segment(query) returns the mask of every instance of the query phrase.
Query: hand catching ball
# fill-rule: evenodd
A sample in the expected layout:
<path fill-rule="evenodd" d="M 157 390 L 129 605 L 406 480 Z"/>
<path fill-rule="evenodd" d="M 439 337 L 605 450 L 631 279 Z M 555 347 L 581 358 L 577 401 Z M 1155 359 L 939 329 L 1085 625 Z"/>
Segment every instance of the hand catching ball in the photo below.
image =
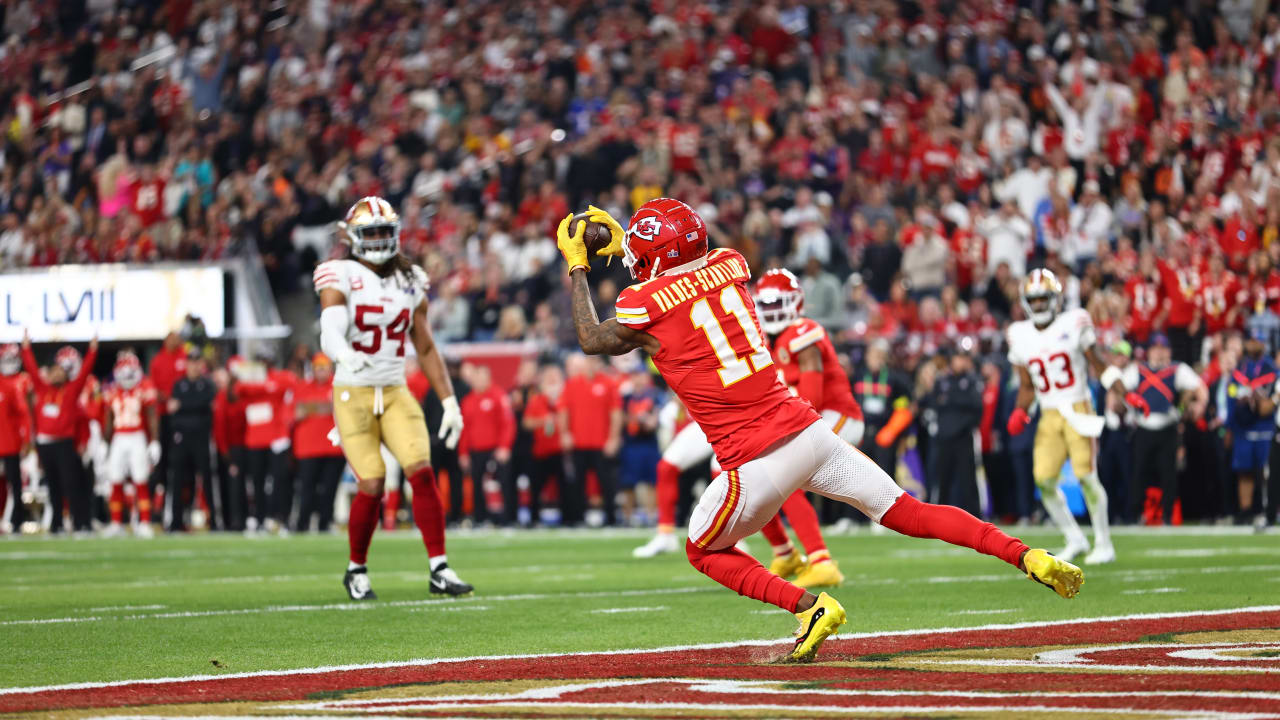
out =
<path fill-rule="evenodd" d="M 588 213 L 580 213 L 574 216 L 570 229 L 570 234 L 575 234 L 578 227 L 576 223 L 586 223 L 583 235 L 583 241 L 588 253 L 588 257 L 595 257 L 597 252 L 607 246 L 612 238 L 609 226 L 588 219 Z"/>

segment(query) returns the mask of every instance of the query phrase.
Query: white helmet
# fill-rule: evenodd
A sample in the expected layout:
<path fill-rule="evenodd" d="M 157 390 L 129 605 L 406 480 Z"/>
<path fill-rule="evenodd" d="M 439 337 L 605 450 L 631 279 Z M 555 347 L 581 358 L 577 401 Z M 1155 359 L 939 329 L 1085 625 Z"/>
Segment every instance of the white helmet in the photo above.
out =
<path fill-rule="evenodd" d="M 803 290 L 797 278 L 788 270 L 781 268 L 767 270 L 756 285 L 754 298 L 761 326 L 770 336 L 779 334 L 799 318 L 804 302 Z"/>
<path fill-rule="evenodd" d="M 1044 327 L 1053 321 L 1060 309 L 1062 296 L 1062 285 L 1053 272 L 1047 269 L 1036 269 L 1031 271 L 1022 283 L 1021 294 L 1021 304 L 1026 315 L 1038 326 Z"/>
<path fill-rule="evenodd" d="M 368 196 L 361 199 L 350 208 L 341 226 L 351 244 L 353 256 L 376 265 L 381 265 L 391 260 L 399 252 L 400 222 L 399 216 L 386 200 L 375 196 Z"/>
<path fill-rule="evenodd" d="M 113 369 L 113 377 L 119 386 L 127 390 L 137 386 L 143 378 L 143 370 L 139 359 L 132 351 L 123 351 L 118 354 L 116 363 Z"/>

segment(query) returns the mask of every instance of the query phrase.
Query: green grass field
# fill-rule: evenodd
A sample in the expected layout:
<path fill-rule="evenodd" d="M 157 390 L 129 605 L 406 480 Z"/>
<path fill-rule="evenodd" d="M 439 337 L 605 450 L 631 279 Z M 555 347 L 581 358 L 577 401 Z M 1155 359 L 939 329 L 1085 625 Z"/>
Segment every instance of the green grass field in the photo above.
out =
<path fill-rule="evenodd" d="M 165 537 L 154 540 L 21 540 L 0 544 L 6 591 L 0 605 L 0 627 L 6 652 L 0 653 L 0 687 L 9 687 L 378 662 L 424 658 L 637 648 L 784 637 L 794 628 L 791 616 L 726 591 L 692 570 L 681 553 L 647 561 L 632 560 L 630 550 L 647 536 L 640 532 L 565 531 L 451 534 L 450 563 L 479 590 L 472 598 L 438 600 L 428 595 L 424 554 L 416 531 L 376 535 L 370 558 L 371 576 L 380 601 L 358 605 L 347 602 L 340 581 L 346 558 L 345 536 L 246 539 L 238 536 Z M 1116 538 L 1119 562 L 1099 569 L 1086 568 L 1086 583 L 1078 599 L 1065 602 L 998 561 L 936 542 L 865 532 L 827 539 L 848 580 L 835 594 L 849 610 L 848 632 L 867 632 L 1273 604 L 1280 592 L 1280 539 L 1276 535 L 1123 533 Z M 1058 546 L 1058 534 L 1039 529 L 1023 534 L 1032 545 Z M 757 556 L 766 557 L 766 544 L 758 537 L 749 540 Z"/>

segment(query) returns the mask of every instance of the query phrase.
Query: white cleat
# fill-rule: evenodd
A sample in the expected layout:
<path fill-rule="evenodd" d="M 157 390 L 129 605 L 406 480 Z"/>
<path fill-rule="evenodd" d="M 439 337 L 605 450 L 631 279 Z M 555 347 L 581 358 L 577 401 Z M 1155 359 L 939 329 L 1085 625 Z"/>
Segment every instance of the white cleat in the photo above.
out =
<path fill-rule="evenodd" d="M 651 558 L 661 554 L 674 553 L 679 550 L 679 546 L 676 537 L 674 533 L 663 533 L 659 532 L 650 541 L 645 544 L 634 549 L 632 553 L 634 558 Z"/>
<path fill-rule="evenodd" d="M 153 526 L 149 523 L 139 523 L 134 531 L 134 537 L 142 539 L 150 539 L 154 538 L 154 531 Z"/>
<path fill-rule="evenodd" d="M 1083 562 L 1087 565 L 1094 565 L 1110 563 L 1115 561 L 1116 557 L 1115 551 L 1112 544 L 1108 543 L 1104 545 L 1100 545 L 1095 548 L 1085 556 Z"/>
<path fill-rule="evenodd" d="M 126 533 L 121 523 L 111 523 L 102 531 L 101 536 L 104 538 L 116 538 L 123 537 Z"/>
<path fill-rule="evenodd" d="M 1061 551 L 1054 554 L 1058 559 L 1069 562 L 1082 553 L 1089 553 L 1090 547 L 1086 540 L 1081 539 L 1074 541 L 1069 540 L 1067 544 Z"/>

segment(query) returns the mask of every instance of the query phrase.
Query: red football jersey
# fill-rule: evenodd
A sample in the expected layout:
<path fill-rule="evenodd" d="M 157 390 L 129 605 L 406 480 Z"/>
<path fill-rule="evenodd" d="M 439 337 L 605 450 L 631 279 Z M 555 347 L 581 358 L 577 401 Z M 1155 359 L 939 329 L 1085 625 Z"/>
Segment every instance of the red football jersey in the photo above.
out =
<path fill-rule="evenodd" d="M 780 369 L 787 385 L 793 388 L 799 386 L 800 370 L 797 354 L 808 347 L 816 345 L 822 354 L 823 383 L 821 407 L 815 408 L 820 411 L 833 410 L 845 416 L 857 419 L 862 417 L 861 411 L 853 396 L 851 386 L 832 343 L 824 328 L 812 319 L 800 318 L 781 332 L 773 342 L 772 354 Z"/>
<path fill-rule="evenodd" d="M 1154 320 L 1162 305 L 1161 285 L 1147 277 L 1136 275 L 1129 278 L 1124 288 L 1129 310 L 1128 331 L 1138 342 L 1145 343 L 1153 328 Z"/>
<path fill-rule="evenodd" d="M 820 419 L 809 403 L 791 394 L 778 376 L 777 368 L 761 333 L 752 300 L 745 286 L 751 277 L 744 257 L 732 249 L 717 249 L 708 255 L 706 266 L 687 272 L 661 277 L 626 288 L 619 294 L 616 310 L 619 323 L 654 336 L 662 345 L 652 359 L 666 381 L 707 436 L 723 469 L 733 469 L 754 458 L 771 445 Z"/>
<path fill-rule="evenodd" d="M 1168 299 L 1170 309 L 1167 319 L 1168 327 L 1186 328 L 1194 317 L 1195 303 L 1200 277 L 1195 267 L 1189 265 L 1176 267 L 1171 263 L 1160 263 L 1164 295 Z"/>
<path fill-rule="evenodd" d="M 126 389 L 114 384 L 108 387 L 103 396 L 104 402 L 111 411 L 113 432 L 120 433 L 146 431 L 146 408 L 156 404 L 158 396 L 157 390 L 149 380 L 145 379 L 134 387 Z"/>
<path fill-rule="evenodd" d="M 1197 300 L 1202 313 L 1205 332 L 1211 334 L 1219 332 L 1227 328 L 1227 316 L 1232 307 L 1236 305 L 1240 290 L 1235 276 L 1229 272 L 1223 272 L 1220 278 L 1216 280 L 1206 273 L 1202 279 Z"/>

